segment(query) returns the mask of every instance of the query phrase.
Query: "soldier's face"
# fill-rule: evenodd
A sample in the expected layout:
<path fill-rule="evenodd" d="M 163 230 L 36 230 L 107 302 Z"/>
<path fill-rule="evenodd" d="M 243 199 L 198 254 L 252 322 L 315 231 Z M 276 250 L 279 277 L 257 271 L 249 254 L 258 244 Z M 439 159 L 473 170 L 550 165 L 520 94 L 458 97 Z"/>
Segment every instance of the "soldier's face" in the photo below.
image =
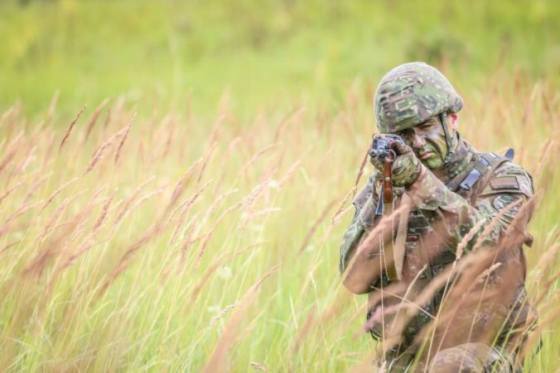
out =
<path fill-rule="evenodd" d="M 448 152 L 445 133 L 438 117 L 432 117 L 426 121 L 412 128 L 401 131 L 398 133 L 413 150 L 424 165 L 433 170 L 441 168 L 444 164 L 444 160 Z"/>

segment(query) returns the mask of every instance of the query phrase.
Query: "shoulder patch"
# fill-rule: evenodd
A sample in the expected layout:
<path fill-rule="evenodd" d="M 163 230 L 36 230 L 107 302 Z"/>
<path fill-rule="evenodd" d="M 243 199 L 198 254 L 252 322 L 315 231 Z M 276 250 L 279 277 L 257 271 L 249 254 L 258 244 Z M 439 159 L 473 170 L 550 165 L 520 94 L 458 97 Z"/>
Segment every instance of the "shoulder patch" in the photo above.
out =
<path fill-rule="evenodd" d="M 490 181 L 490 186 L 491 186 L 493 190 L 502 190 L 517 189 L 517 191 L 520 187 L 516 177 L 514 176 L 502 176 L 494 178 Z"/>
<path fill-rule="evenodd" d="M 501 210 L 508 205 L 514 201 L 515 199 L 512 195 L 506 194 L 502 194 L 500 195 L 499 195 L 493 199 L 492 204 L 497 211 Z"/>
<path fill-rule="evenodd" d="M 480 196 L 491 195 L 501 193 L 522 194 L 529 198 L 533 196 L 534 192 L 533 183 L 530 174 L 517 164 L 507 161 L 498 167 L 495 171 Z"/>

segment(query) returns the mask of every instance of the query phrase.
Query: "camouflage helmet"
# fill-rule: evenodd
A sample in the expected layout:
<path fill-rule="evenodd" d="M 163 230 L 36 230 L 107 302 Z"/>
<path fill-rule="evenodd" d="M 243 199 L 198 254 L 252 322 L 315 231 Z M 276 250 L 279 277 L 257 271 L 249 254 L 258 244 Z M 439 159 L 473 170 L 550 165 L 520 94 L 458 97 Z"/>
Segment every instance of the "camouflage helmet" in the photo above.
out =
<path fill-rule="evenodd" d="M 413 62 L 399 65 L 387 73 L 382 79 L 377 88 L 374 103 L 378 129 L 382 133 L 392 133 L 413 127 L 436 115 L 447 112 L 459 112 L 463 105 L 463 101 L 449 81 L 439 70 L 423 62 Z"/>

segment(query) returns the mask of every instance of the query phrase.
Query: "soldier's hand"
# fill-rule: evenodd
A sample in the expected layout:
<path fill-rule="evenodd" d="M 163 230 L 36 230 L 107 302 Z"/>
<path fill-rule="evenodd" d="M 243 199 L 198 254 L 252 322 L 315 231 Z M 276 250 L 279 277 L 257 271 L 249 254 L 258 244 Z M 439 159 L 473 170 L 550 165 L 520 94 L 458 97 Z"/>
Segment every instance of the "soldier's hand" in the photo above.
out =
<path fill-rule="evenodd" d="M 392 167 L 392 182 L 395 187 L 409 187 L 418 177 L 421 170 L 421 163 L 409 146 L 401 142 L 396 141 L 391 143 L 391 148 L 395 156 Z M 383 174 L 385 160 L 382 153 L 377 153 L 374 151 L 370 150 L 369 154 L 372 165 L 382 174 Z M 374 143 L 376 138 L 386 136 L 386 135 L 381 134 L 374 137 Z"/>
<path fill-rule="evenodd" d="M 384 161 L 382 158 L 378 157 L 375 156 L 370 153 L 369 158 L 370 156 L 370 162 L 375 168 L 378 171 L 382 174 L 383 173 L 384 165 Z"/>
<path fill-rule="evenodd" d="M 407 187 L 413 184 L 420 174 L 422 165 L 420 161 L 408 145 L 400 143 L 393 143 L 393 149 L 397 155 L 393 163 L 392 170 L 392 182 L 394 186 L 401 187 Z"/>

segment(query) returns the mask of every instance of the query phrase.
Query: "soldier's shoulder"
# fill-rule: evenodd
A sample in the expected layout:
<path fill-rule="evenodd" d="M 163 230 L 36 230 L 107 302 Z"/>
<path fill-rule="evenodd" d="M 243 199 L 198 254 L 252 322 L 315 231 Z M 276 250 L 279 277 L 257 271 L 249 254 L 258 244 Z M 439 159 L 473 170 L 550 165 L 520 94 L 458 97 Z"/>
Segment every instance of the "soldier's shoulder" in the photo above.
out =
<path fill-rule="evenodd" d="M 368 177 L 367 182 L 361 191 L 357 193 L 352 202 L 356 210 L 360 210 L 367 200 L 374 192 L 376 180 L 378 179 L 380 175 L 378 171 L 373 171 L 373 173 Z"/>
<path fill-rule="evenodd" d="M 534 189 L 532 177 L 529 172 L 519 165 L 510 160 L 506 160 L 504 159 L 493 171 L 489 178 L 481 195 L 496 194 L 522 194 L 529 198 L 534 194 Z"/>

